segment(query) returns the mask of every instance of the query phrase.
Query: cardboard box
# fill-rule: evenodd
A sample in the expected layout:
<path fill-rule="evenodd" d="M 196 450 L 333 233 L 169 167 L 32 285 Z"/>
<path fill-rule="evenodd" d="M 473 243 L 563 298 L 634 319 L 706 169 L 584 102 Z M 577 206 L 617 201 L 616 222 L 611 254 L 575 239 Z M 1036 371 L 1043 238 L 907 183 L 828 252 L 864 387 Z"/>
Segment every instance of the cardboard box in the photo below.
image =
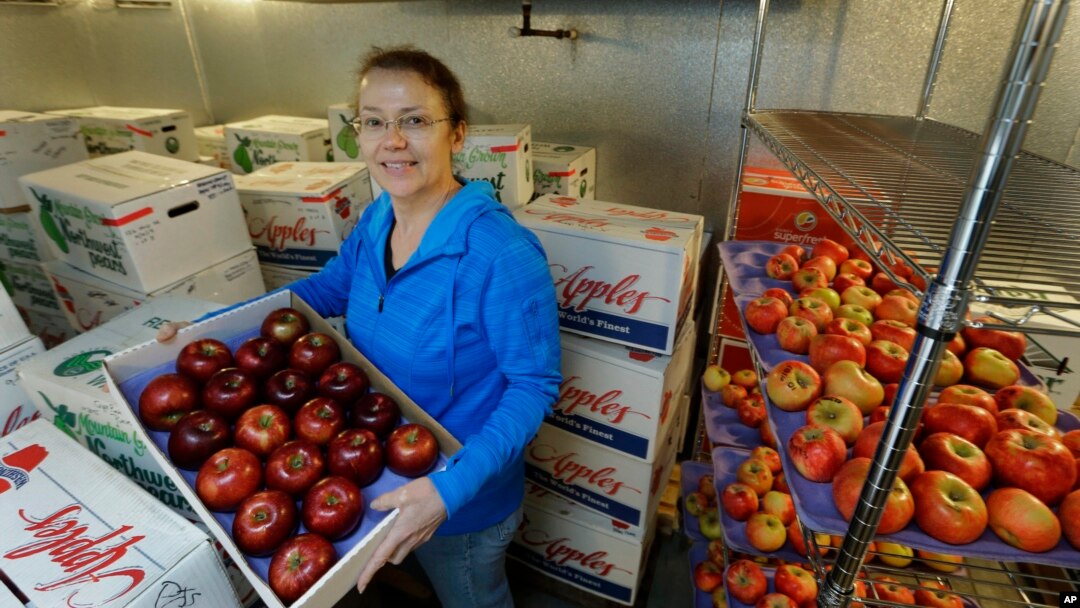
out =
<path fill-rule="evenodd" d="M 40 416 L 23 387 L 16 382 L 18 368 L 45 352 L 45 346 L 38 337 L 27 335 L 24 340 L 0 352 L 0 421 L 4 425 L 0 429 L 0 436 L 7 435 Z"/>
<path fill-rule="evenodd" d="M 18 178 L 23 175 L 87 159 L 88 155 L 77 120 L 45 114 L 8 110 L 0 110 L 0 209 L 21 208 L 28 204 L 18 183 Z"/>
<path fill-rule="evenodd" d="M 664 354 L 672 354 L 680 323 L 689 311 L 697 281 L 699 252 L 704 220 L 702 216 L 561 196 L 544 196 L 514 214 L 519 223 L 533 231 L 544 246 L 555 285 L 561 327 L 566 330 Z"/>
<path fill-rule="evenodd" d="M 246 174 L 279 162 L 301 161 L 322 162 L 332 160 L 331 142 L 329 124 L 326 119 L 273 115 L 266 115 L 258 118 L 225 124 L 225 141 L 233 173 Z"/>
<path fill-rule="evenodd" d="M 22 317 L 8 293 L 7 289 L 0 289 L 0 351 L 24 341 L 30 334 Z"/>
<path fill-rule="evenodd" d="M 46 349 L 51 349 L 80 334 L 75 328 L 71 326 L 67 317 L 63 314 L 52 314 L 31 310 L 24 310 L 24 314 L 27 327 L 31 334 L 40 338 Z"/>
<path fill-rule="evenodd" d="M 198 147 L 194 133 L 194 125 L 190 115 L 186 110 L 172 109 L 140 108 L 99 106 L 74 109 L 52 111 L 48 113 L 73 117 L 78 119 L 88 152 L 91 158 L 133 150 L 193 162 L 198 159 Z"/>
<path fill-rule="evenodd" d="M 607 518 L 618 520 L 627 535 L 640 539 L 645 538 L 665 484 L 674 463 L 677 447 L 673 432 L 679 425 L 678 419 L 684 412 L 676 411 L 662 431 L 663 437 L 655 460 L 649 463 L 606 448 L 545 423 L 525 450 L 526 479 Z"/>
<path fill-rule="evenodd" d="M 533 174 L 534 199 L 547 194 L 555 194 L 572 196 L 583 199 L 595 199 L 596 148 L 534 141 L 532 147 L 534 169 Z"/>
<path fill-rule="evenodd" d="M 334 162 L 363 162 L 355 132 L 349 121 L 356 116 L 351 104 L 345 103 L 329 105 L 327 111 L 328 117 L 329 131 L 332 138 L 332 153 Z"/>
<path fill-rule="evenodd" d="M 39 607 L 66 606 L 152 607 L 210 605 L 223 607 L 238 606 L 235 594 L 208 537 L 177 514 L 171 513 L 101 461 L 88 457 L 85 451 L 45 421 L 36 421 L 0 441 L 0 459 L 15 476 L 0 480 L 0 517 L 4 533 L 0 538 L 0 565 L 15 587 Z"/>
<path fill-rule="evenodd" d="M 549 493 L 527 482 L 527 493 L 524 508 L 524 520 L 508 550 L 508 556 L 540 572 L 579 588 L 626 605 L 634 605 L 655 531 L 651 531 L 643 541 L 623 535 L 604 518 Z"/>
<path fill-rule="evenodd" d="M 148 300 L 167 294 L 181 294 L 226 305 L 256 297 L 266 292 L 254 247 L 244 252 L 199 271 L 174 283 L 150 292 L 128 289 L 101 279 L 57 260 L 45 263 L 43 267 L 50 280 L 54 291 L 63 305 L 62 309 L 72 326 L 82 331 L 86 331 Z"/>
<path fill-rule="evenodd" d="M 217 303 L 176 295 L 168 295 L 149 301 L 86 333 L 73 338 L 26 363 L 17 370 L 18 382 L 42 416 L 103 460 L 123 473 L 167 506 L 187 517 L 196 517 L 187 501 L 148 453 L 146 436 L 130 420 L 113 394 L 108 393 L 102 362 L 105 356 L 154 339 L 161 325 L 170 321 L 190 321 L 220 307 Z"/>
<path fill-rule="evenodd" d="M 529 202 L 533 195 L 532 172 L 531 127 L 527 124 L 503 124 L 499 125 L 470 125 L 467 130 L 463 150 L 453 155 L 453 172 L 467 181 L 485 180 L 491 183 L 495 190 L 495 199 L 511 209 L 517 209 Z"/>
<path fill-rule="evenodd" d="M 125 152 L 20 177 L 28 198 L 33 199 L 34 215 L 40 218 L 54 257 L 115 284 L 150 293 L 250 248 L 250 240 L 231 175 L 223 170 L 138 152 Z"/>
<path fill-rule="evenodd" d="M 10 209 L 0 212 L 0 258 L 23 262 L 36 262 L 45 261 L 55 258 L 48 245 L 46 235 L 42 229 L 40 220 L 29 213 L 30 205 Z M 23 197 L 20 190 L 19 195 Z"/>
<path fill-rule="evenodd" d="M 791 173 L 785 170 L 754 167 L 745 167 L 742 175 L 735 240 L 767 240 L 801 245 L 809 249 L 825 237 L 846 244 L 853 241 Z"/>
<path fill-rule="evenodd" d="M 563 383 L 552 413 L 545 419 L 546 423 L 585 439 L 646 462 L 651 462 L 656 458 L 659 444 L 681 396 L 676 391 L 687 383 L 693 360 L 696 334 L 694 322 L 688 321 L 683 327 L 673 356 L 663 356 L 561 331 Z"/>
<path fill-rule="evenodd" d="M 50 279 L 45 273 L 40 263 L 21 263 L 9 260 L 0 260 L 0 280 L 9 291 L 11 298 L 17 309 L 24 315 L 32 311 L 53 315 L 63 315 L 60 302 L 52 289 Z"/>
<path fill-rule="evenodd" d="M 151 341 L 107 358 L 105 364 L 110 392 L 127 404 L 124 414 L 150 438 L 148 451 L 192 505 L 199 517 L 228 551 L 269 608 L 284 608 L 264 579 L 271 558 L 255 558 L 243 555 L 231 540 L 231 514 L 209 512 L 199 501 L 193 489 L 196 472 L 178 470 L 171 465 L 165 453 L 167 433 L 144 431 L 137 417 L 137 396 L 148 381 L 160 373 L 174 369 L 175 358 L 184 345 L 195 339 L 212 336 L 234 347 L 246 339 L 255 336 L 265 316 L 275 309 L 288 306 L 298 309 L 308 317 L 313 330 L 333 335 L 340 345 L 343 359 L 361 366 L 368 375 L 373 389 L 390 395 L 399 404 L 404 419 L 426 425 L 438 439 L 443 456 L 438 466 L 445 466 L 445 455 L 455 453 L 461 445 L 391 382 L 348 342 L 341 337 L 303 301 L 289 292 L 277 292 L 181 330 L 177 339 L 168 344 Z M 340 558 L 330 571 L 291 607 L 298 608 L 332 605 L 354 586 L 361 570 L 399 512 L 379 512 L 368 508 L 358 531 L 334 543 Z M 386 470 L 377 481 L 363 490 L 365 501 L 405 483 L 405 479 Z"/>
<path fill-rule="evenodd" d="M 226 143 L 224 125 L 210 125 L 194 128 L 195 136 L 198 149 L 200 163 L 218 167 L 231 171 L 232 165 L 228 147 Z"/>
<path fill-rule="evenodd" d="M 340 246 L 355 226 L 361 214 L 371 201 L 371 190 L 367 167 L 364 163 L 323 163 L 298 162 L 276 164 L 236 178 L 236 184 L 248 227 L 248 232 L 262 262 L 316 270 L 323 267 L 329 259 L 337 255 Z"/>

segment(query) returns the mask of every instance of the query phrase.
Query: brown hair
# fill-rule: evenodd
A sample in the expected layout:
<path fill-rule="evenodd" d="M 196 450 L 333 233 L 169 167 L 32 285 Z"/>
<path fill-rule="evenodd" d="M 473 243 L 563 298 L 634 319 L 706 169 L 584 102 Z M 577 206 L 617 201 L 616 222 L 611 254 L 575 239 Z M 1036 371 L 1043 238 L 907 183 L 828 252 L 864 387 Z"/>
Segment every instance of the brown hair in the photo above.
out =
<path fill-rule="evenodd" d="M 467 110 L 461 85 L 454 73 L 441 61 L 428 53 L 410 46 L 399 46 L 386 49 L 374 46 L 362 60 L 361 66 L 356 73 L 357 86 L 372 69 L 381 69 L 416 73 L 426 83 L 439 91 L 454 125 L 468 121 Z M 353 95 L 354 101 L 358 95 Z"/>

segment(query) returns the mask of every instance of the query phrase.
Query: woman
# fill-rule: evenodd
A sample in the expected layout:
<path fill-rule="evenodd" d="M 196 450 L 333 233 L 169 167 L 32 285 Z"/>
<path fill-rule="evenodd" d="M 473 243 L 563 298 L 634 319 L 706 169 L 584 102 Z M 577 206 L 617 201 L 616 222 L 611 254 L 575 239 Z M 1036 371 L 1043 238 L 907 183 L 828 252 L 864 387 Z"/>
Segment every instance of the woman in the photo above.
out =
<path fill-rule="evenodd" d="M 541 244 L 494 199 L 491 185 L 483 181 L 461 183 L 451 173 L 451 155 L 464 147 L 466 109 L 460 84 L 446 65 L 424 52 L 405 47 L 369 53 L 358 73 L 358 108 L 354 126 L 370 174 L 385 191 L 366 211 L 338 253 L 320 272 L 288 286 L 325 318 L 345 314 L 349 338 L 382 372 L 464 444 L 444 470 L 413 481 L 370 502 L 374 510 L 400 509 L 399 517 L 360 575 L 356 586 L 361 591 L 385 562 L 398 564 L 414 549 L 444 606 L 512 606 L 504 565 L 506 549 L 520 522 L 524 485 L 523 450 L 556 399 L 560 377 L 558 325 L 554 288 Z"/>

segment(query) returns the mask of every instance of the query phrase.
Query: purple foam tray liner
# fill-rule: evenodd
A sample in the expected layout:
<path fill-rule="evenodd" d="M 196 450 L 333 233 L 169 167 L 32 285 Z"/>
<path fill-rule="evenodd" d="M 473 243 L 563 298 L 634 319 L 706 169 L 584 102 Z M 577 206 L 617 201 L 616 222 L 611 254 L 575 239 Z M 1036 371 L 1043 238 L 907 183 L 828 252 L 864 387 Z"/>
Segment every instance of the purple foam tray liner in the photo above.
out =
<path fill-rule="evenodd" d="M 365 507 L 361 522 L 353 532 L 342 538 L 332 542 L 339 559 L 347 553 L 382 521 L 391 511 L 377 511 L 367 507 L 374 498 L 406 483 L 411 480 L 398 475 L 385 468 L 379 478 L 371 484 L 361 489 Z M 159 374 L 175 372 L 175 365 L 171 362 L 161 366 L 143 371 L 123 381 L 119 388 L 138 416 L 138 398 L 147 384 Z M 252 569 L 263 581 L 267 581 L 269 566 L 272 556 L 260 557 L 245 555 L 244 559 Z M 164 454 L 168 454 L 167 446 L 169 433 L 145 429 L 147 436 Z M 230 536 L 235 513 L 231 512 L 211 512 L 217 522 Z M 225 341 L 232 352 L 247 339 L 259 335 L 257 329 Z M 185 482 L 194 490 L 197 472 L 177 468 Z M 443 469 L 448 459 L 441 453 L 433 470 Z M 295 534 L 306 532 L 302 522 Z M 302 504 L 297 500 L 297 512 Z M 403 419 L 402 424 L 408 422 Z"/>
<path fill-rule="evenodd" d="M 705 426 L 709 440 L 716 446 L 727 446 L 745 448 L 753 448 L 763 444 L 759 430 L 743 424 L 738 417 L 736 410 L 723 404 L 720 393 L 708 391 L 703 385 L 701 389 Z"/>
<path fill-rule="evenodd" d="M 780 348 L 775 334 L 760 334 L 747 327 L 743 313 L 747 304 L 770 288 L 783 288 L 795 298 L 799 295 L 794 291 L 790 281 L 769 278 L 765 272 L 765 265 L 769 258 L 781 251 L 785 245 L 768 241 L 725 241 L 719 245 L 726 276 L 739 312 L 740 323 L 762 366 L 768 372 L 783 361 L 796 360 L 809 363 L 809 356 L 791 353 Z M 1022 364 L 1017 363 L 1021 374 L 1017 384 L 1036 387 L 1045 392 L 1046 388 L 1043 382 Z"/>
<path fill-rule="evenodd" d="M 709 541 L 701 532 L 698 517 L 687 513 L 685 505 L 685 498 L 692 492 L 697 491 L 701 477 L 713 472 L 713 468 L 709 463 L 692 461 L 685 461 L 680 464 L 681 506 L 685 533 L 690 540 L 696 544 L 706 545 Z M 718 503 L 718 497 L 714 495 L 713 500 Z"/>
<path fill-rule="evenodd" d="M 832 498 L 831 483 L 821 483 L 809 481 L 796 471 L 786 448 L 788 441 L 795 431 L 806 424 L 805 412 L 786 412 L 772 405 L 766 396 L 767 414 L 777 440 L 784 470 L 797 513 L 804 526 L 814 531 L 841 535 L 846 533 L 848 524 L 839 513 Z M 1052 550 L 1042 553 L 1026 552 L 1005 543 L 988 527 L 979 539 L 967 545 L 953 545 L 936 540 L 920 530 L 913 519 L 903 530 L 879 538 L 916 548 L 941 553 L 994 560 L 1031 562 L 1073 568 L 1080 567 L 1080 552 L 1072 548 L 1064 538 Z M 1062 432 L 1080 428 L 1080 419 L 1068 412 L 1059 411 L 1057 426 Z M 989 487 L 981 493 L 984 500 L 994 487 Z"/>

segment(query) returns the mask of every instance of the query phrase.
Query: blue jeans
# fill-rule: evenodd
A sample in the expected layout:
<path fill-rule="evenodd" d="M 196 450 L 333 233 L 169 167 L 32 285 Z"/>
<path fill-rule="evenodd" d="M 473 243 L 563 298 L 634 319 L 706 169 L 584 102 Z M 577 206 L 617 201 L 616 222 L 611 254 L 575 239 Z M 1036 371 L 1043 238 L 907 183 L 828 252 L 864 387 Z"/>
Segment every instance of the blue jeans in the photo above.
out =
<path fill-rule="evenodd" d="M 467 534 L 451 536 L 435 536 L 414 551 L 444 608 L 512 608 L 513 602 L 505 570 L 506 549 L 513 538 L 522 518 L 522 511 L 520 507 L 504 520 L 484 530 Z"/>

